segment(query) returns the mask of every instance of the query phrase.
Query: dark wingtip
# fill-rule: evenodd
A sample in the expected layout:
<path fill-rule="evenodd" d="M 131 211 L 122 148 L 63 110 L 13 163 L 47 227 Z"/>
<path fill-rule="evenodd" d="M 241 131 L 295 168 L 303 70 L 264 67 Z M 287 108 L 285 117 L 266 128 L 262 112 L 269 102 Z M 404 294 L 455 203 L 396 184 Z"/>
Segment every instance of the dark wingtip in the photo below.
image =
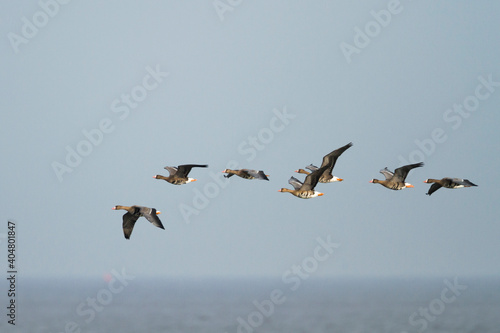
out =
<path fill-rule="evenodd" d="M 473 183 L 467 179 L 464 179 L 464 181 L 469 183 L 470 186 L 479 186 Z"/>

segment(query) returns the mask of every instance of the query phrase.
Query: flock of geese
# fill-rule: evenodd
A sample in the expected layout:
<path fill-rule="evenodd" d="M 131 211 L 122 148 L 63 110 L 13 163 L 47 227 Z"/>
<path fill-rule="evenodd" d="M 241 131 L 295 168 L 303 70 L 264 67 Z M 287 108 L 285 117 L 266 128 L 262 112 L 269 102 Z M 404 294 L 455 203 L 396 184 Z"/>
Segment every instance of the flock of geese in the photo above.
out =
<path fill-rule="evenodd" d="M 342 179 L 332 175 L 332 171 L 339 156 L 354 144 L 349 143 L 348 144 L 335 150 L 324 156 L 320 168 L 311 164 L 304 168 L 310 170 L 299 169 L 294 172 L 306 174 L 304 182 L 294 177 L 289 178 L 289 183 L 295 189 L 281 188 L 278 192 L 287 192 L 299 198 L 306 199 L 322 196 L 324 194 L 315 190 L 317 183 L 328 183 L 342 181 Z M 134 226 L 139 217 L 143 216 L 156 227 L 163 229 L 165 228 L 157 215 L 161 213 L 155 209 L 142 206 L 123 206 L 117 205 L 111 209 L 118 210 L 125 210 L 128 212 L 123 215 L 123 231 L 126 239 L 130 239 Z M 372 179 L 369 183 L 377 183 L 391 190 L 400 190 L 415 187 L 405 181 L 410 170 L 418 167 L 422 167 L 425 163 L 422 162 L 403 166 L 396 169 L 392 172 L 386 168 L 379 171 L 385 176 L 385 180 Z M 165 169 L 169 171 L 169 176 L 156 175 L 152 178 L 164 180 L 174 185 L 182 185 L 198 180 L 187 176 L 193 168 L 205 168 L 209 165 L 187 164 L 176 167 L 166 166 Z M 442 187 L 452 189 L 475 186 L 478 186 L 466 179 L 454 178 L 445 178 L 439 179 L 426 179 L 424 183 L 432 184 L 427 193 L 429 196 Z M 228 178 L 234 175 L 251 180 L 256 179 L 269 181 L 268 176 L 261 170 L 256 170 L 244 169 L 236 170 L 226 169 L 222 172 L 225 173 L 224 177 Z"/>

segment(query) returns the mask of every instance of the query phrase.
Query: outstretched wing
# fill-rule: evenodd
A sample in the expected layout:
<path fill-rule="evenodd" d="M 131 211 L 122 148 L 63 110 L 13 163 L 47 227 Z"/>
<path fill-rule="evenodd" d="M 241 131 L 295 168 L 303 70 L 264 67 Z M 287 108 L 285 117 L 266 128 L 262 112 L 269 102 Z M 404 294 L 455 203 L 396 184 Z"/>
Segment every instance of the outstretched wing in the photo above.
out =
<path fill-rule="evenodd" d="M 323 173 L 328 167 L 326 166 L 322 167 L 306 176 L 305 180 L 300 190 L 313 190 L 315 186 L 316 186 L 318 182 L 320 177 Z"/>
<path fill-rule="evenodd" d="M 426 194 L 426 195 L 430 195 L 429 196 L 443 186 L 441 186 L 441 185 L 437 183 L 433 183 Z"/>
<path fill-rule="evenodd" d="M 324 171 L 325 176 L 327 174 L 331 174 L 332 171 L 335 165 L 337 159 L 342 153 L 353 145 L 352 142 L 351 142 L 346 145 L 333 151 L 330 153 L 324 156 L 321 167 L 325 167 L 325 166 L 329 167 Z"/>
<path fill-rule="evenodd" d="M 176 167 L 166 166 L 163 168 L 165 169 L 169 172 L 169 176 L 173 176 L 175 173 L 176 175 L 176 173 L 178 169 Z"/>
<path fill-rule="evenodd" d="M 127 213 L 123 215 L 123 229 L 124 235 L 126 239 L 130 239 L 131 234 L 133 230 L 134 226 L 136 222 L 139 217 L 139 215 L 135 215 L 128 212 Z"/>
<path fill-rule="evenodd" d="M 187 177 L 187 176 L 193 167 L 201 167 L 205 168 L 209 166 L 207 165 L 188 164 L 184 165 L 180 165 L 178 166 L 176 176 L 181 177 Z"/>
<path fill-rule="evenodd" d="M 469 181 L 468 179 L 452 178 L 451 180 L 452 182 L 465 187 L 477 186 L 477 185 Z"/>
<path fill-rule="evenodd" d="M 404 166 L 403 166 L 399 168 L 395 169 L 394 175 L 394 179 L 393 180 L 401 182 L 404 182 L 410 170 L 414 168 L 421 167 L 425 164 L 422 162 L 419 163 L 412 164 Z"/>
<path fill-rule="evenodd" d="M 289 184 L 293 186 L 295 190 L 299 190 L 302 187 L 303 183 L 299 180 L 296 178 L 292 176 L 289 180 Z"/>
<path fill-rule="evenodd" d="M 265 174 L 262 170 L 258 171 L 256 170 L 242 169 L 242 171 L 244 171 L 251 176 L 257 179 L 268 180 L 269 182 L 269 180 Z"/>
<path fill-rule="evenodd" d="M 385 176 L 386 180 L 391 179 L 393 177 L 394 173 L 390 171 L 386 166 L 384 169 L 380 170 L 380 174 L 381 173 Z"/>
<path fill-rule="evenodd" d="M 142 215 L 143 216 L 150 222 L 157 227 L 164 229 L 164 227 L 162 223 L 157 215 L 157 211 L 155 208 L 141 207 L 140 211 Z"/>
<path fill-rule="evenodd" d="M 307 169 L 313 172 L 318 169 L 318 167 L 312 164 L 308 165 L 310 166 L 304 167 Z"/>

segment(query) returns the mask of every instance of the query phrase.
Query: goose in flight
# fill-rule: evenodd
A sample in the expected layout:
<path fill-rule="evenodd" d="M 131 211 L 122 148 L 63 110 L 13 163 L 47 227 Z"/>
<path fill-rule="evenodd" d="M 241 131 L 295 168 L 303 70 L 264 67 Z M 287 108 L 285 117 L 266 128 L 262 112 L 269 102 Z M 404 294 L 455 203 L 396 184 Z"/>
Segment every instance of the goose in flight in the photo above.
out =
<path fill-rule="evenodd" d="M 400 190 L 404 188 L 410 188 L 415 187 L 409 183 L 405 182 L 405 180 L 410 170 L 414 168 L 421 167 L 425 164 L 422 162 L 419 163 L 413 164 L 408 165 L 395 169 L 394 173 L 388 170 L 387 167 L 379 171 L 384 175 L 386 179 L 382 180 L 372 179 L 369 183 L 378 183 L 389 189 L 394 190 Z"/>
<path fill-rule="evenodd" d="M 137 219 L 142 216 L 146 218 L 150 222 L 158 228 L 165 229 L 157 215 L 161 213 L 154 208 L 150 208 L 142 206 L 122 206 L 118 205 L 112 208 L 114 210 L 125 210 L 128 212 L 123 215 L 123 229 L 124 235 L 126 239 L 130 239 L 130 237 Z"/>
<path fill-rule="evenodd" d="M 176 185 L 180 185 L 192 182 L 198 180 L 187 176 L 193 167 L 200 167 L 205 168 L 209 165 L 186 164 L 184 165 L 180 165 L 177 167 L 167 166 L 163 168 L 169 171 L 169 176 L 167 177 L 160 175 L 153 176 L 153 178 L 158 179 L 162 179 L 172 184 Z"/>
<path fill-rule="evenodd" d="M 453 189 L 467 187 L 478 186 L 467 179 L 454 178 L 450 178 L 446 177 L 439 180 L 437 179 L 427 179 L 423 182 L 426 183 L 432 184 L 428 191 L 425 195 L 430 195 L 442 187 Z"/>
<path fill-rule="evenodd" d="M 226 173 L 225 178 L 229 178 L 233 176 L 234 175 L 236 175 L 242 178 L 251 180 L 254 179 L 266 180 L 269 181 L 268 176 L 270 175 L 266 175 L 262 170 L 259 171 L 255 170 L 245 169 L 237 170 L 225 169 L 222 173 Z"/>
<path fill-rule="evenodd" d="M 299 198 L 306 199 L 317 197 L 323 195 L 323 193 L 314 190 L 314 189 L 318 182 L 320 177 L 323 173 L 328 167 L 326 166 L 320 168 L 306 176 L 303 184 L 297 179 L 293 177 L 290 178 L 289 183 L 295 188 L 293 190 L 286 188 L 281 188 L 278 192 L 288 192 L 295 196 Z"/>
<path fill-rule="evenodd" d="M 322 162 L 321 167 L 328 166 L 320 177 L 319 180 L 320 183 L 327 183 L 339 181 L 343 181 L 343 179 L 332 175 L 332 171 L 338 158 L 342 153 L 353 145 L 352 142 L 344 146 L 335 150 L 324 156 Z M 311 164 L 305 168 L 312 172 L 317 171 L 318 167 Z M 310 174 L 311 173 L 303 169 L 299 169 L 294 172 L 306 174 Z"/>

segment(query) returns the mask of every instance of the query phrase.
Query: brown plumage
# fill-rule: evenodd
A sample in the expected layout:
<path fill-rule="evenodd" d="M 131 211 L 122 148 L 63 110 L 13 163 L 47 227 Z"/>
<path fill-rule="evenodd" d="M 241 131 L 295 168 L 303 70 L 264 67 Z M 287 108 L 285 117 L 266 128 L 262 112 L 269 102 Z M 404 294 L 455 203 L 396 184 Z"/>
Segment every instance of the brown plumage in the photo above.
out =
<path fill-rule="evenodd" d="M 228 174 L 223 177 L 229 178 L 233 176 L 234 175 L 236 175 L 242 178 L 251 180 L 254 179 L 266 180 L 268 181 L 270 180 L 266 177 L 270 177 L 267 175 L 261 170 L 260 171 L 247 169 L 233 170 L 229 169 L 225 169 L 225 170 L 221 172 Z"/>
<path fill-rule="evenodd" d="M 150 208 L 141 206 L 122 206 L 118 205 L 112 208 L 114 210 L 125 210 L 128 212 L 123 215 L 123 229 L 124 235 L 126 239 L 130 239 L 130 237 L 137 219 L 142 216 L 146 218 L 150 222 L 157 227 L 164 229 L 164 227 L 161 222 L 157 215 L 161 213 L 154 208 Z"/>
<path fill-rule="evenodd" d="M 369 182 L 374 183 L 378 183 L 389 189 L 394 190 L 400 190 L 404 188 L 410 188 L 415 186 L 405 182 L 405 180 L 410 170 L 414 168 L 421 167 L 425 164 L 421 162 L 419 163 L 407 165 L 396 169 L 394 173 L 393 173 L 387 169 L 387 167 L 379 171 L 386 177 L 386 180 L 381 180 L 373 179 Z"/>
<path fill-rule="evenodd" d="M 297 179 L 293 177 L 290 178 L 289 183 L 294 187 L 294 191 L 286 188 L 281 188 L 278 192 L 287 192 L 299 198 L 306 199 L 312 198 L 323 195 L 323 193 L 314 190 L 314 189 L 318 182 L 320 177 L 324 171 L 328 167 L 324 166 L 306 176 L 304 183 L 302 183 Z"/>
<path fill-rule="evenodd" d="M 446 177 L 439 180 L 437 179 L 427 179 L 423 182 L 426 183 L 430 183 L 432 184 L 428 191 L 425 195 L 430 195 L 442 187 L 453 189 L 467 187 L 478 186 L 466 179 L 454 178 L 450 178 Z"/>
<path fill-rule="evenodd" d="M 332 171 L 339 156 L 345 151 L 352 146 L 353 146 L 352 142 L 344 146 L 335 150 L 324 156 L 322 161 L 321 168 L 327 167 L 322 174 L 319 179 L 319 183 L 327 183 L 339 181 L 343 181 L 343 179 L 332 175 Z M 311 164 L 305 168 L 313 171 L 311 172 L 315 171 L 319 168 Z M 305 174 L 309 174 L 311 173 L 303 169 L 299 169 L 294 172 Z"/>
<path fill-rule="evenodd" d="M 169 176 L 167 177 L 160 175 L 152 176 L 156 179 L 161 179 L 175 185 L 180 185 L 192 182 L 198 180 L 196 179 L 187 177 L 189 173 L 193 167 L 201 167 L 205 168 L 209 166 L 207 165 L 185 164 L 187 165 L 180 165 L 177 167 L 173 167 L 167 166 L 163 168 L 169 171 Z"/>

